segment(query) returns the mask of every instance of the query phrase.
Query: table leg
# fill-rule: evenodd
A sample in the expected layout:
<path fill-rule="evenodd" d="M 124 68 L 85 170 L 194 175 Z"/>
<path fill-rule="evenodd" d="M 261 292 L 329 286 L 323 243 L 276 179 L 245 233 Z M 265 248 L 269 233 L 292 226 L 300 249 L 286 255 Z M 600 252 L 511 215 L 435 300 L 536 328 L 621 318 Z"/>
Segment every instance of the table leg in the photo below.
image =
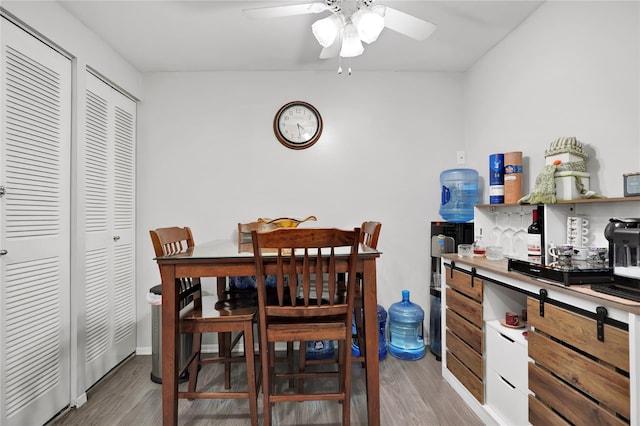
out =
<path fill-rule="evenodd" d="M 366 377 L 368 420 L 369 426 L 379 426 L 380 422 L 379 379 L 378 329 L 377 312 L 377 291 L 375 259 L 368 259 L 363 261 L 363 286 L 362 290 L 364 317 L 364 331 L 365 337 L 364 346 L 366 365 Z"/>
<path fill-rule="evenodd" d="M 178 387 L 177 365 L 178 355 L 178 315 L 179 311 L 178 300 L 178 287 L 175 282 L 175 265 L 162 265 L 160 268 L 162 280 L 162 376 L 162 402 L 163 426 L 172 426 L 177 425 L 177 413 L 178 403 L 177 399 Z"/>
<path fill-rule="evenodd" d="M 218 338 L 218 357 L 230 358 L 231 354 L 231 338 L 232 336 L 230 332 L 218 332 L 217 336 Z M 217 292 L 218 300 L 223 300 L 225 297 L 225 293 L 227 281 L 227 277 L 217 277 L 216 281 L 217 285 Z M 225 362 L 224 385 L 224 389 L 230 389 L 231 385 L 231 362 Z"/>

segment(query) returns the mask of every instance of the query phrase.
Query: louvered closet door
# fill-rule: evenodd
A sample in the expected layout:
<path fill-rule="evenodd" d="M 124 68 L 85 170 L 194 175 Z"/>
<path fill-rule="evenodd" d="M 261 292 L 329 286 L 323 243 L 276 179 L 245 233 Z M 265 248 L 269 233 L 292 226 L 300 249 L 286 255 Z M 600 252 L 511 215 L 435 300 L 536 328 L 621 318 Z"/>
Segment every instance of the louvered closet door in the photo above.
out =
<path fill-rule="evenodd" d="M 85 384 L 87 388 L 97 381 L 122 360 L 135 351 L 135 274 L 134 241 L 135 195 L 134 191 L 135 165 L 135 103 L 93 75 L 87 72 L 86 121 L 84 147 L 85 157 L 79 169 L 84 183 L 86 248 L 85 254 L 86 348 Z"/>
<path fill-rule="evenodd" d="M 39 425 L 45 422 L 70 403 L 70 153 L 71 61 L 1 17 L 1 102 L 0 185 L 4 186 L 5 193 L 0 200 L 0 249 L 4 254 L 0 258 L 0 425 Z"/>

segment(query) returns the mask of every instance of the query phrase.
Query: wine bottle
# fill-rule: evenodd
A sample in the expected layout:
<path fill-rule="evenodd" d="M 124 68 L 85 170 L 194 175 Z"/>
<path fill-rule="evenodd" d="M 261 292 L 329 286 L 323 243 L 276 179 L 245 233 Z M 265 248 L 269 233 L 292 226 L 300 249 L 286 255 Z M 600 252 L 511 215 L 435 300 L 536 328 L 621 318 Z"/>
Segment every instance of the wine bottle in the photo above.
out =
<path fill-rule="evenodd" d="M 533 209 L 532 212 L 532 222 L 529 226 L 527 230 L 528 234 L 527 239 L 527 250 L 528 256 L 530 261 L 534 261 L 539 263 L 541 258 L 542 252 L 542 225 L 539 219 L 539 213 L 537 209 Z"/>

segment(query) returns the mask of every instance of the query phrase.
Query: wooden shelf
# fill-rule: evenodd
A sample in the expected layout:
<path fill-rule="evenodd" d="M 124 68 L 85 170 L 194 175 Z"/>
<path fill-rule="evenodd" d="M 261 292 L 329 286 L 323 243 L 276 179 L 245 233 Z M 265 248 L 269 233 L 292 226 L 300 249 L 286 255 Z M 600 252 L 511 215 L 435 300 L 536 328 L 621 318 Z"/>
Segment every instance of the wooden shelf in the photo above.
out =
<path fill-rule="evenodd" d="M 546 205 L 563 204 L 577 204 L 596 203 L 619 202 L 640 201 L 640 196 L 634 196 L 630 197 L 601 198 L 573 199 L 575 200 L 560 200 L 553 204 L 548 204 Z M 539 204 L 522 204 L 514 203 L 512 204 L 476 204 L 475 208 L 476 207 L 480 208 L 487 207 L 509 207 L 526 206 L 541 205 Z"/>

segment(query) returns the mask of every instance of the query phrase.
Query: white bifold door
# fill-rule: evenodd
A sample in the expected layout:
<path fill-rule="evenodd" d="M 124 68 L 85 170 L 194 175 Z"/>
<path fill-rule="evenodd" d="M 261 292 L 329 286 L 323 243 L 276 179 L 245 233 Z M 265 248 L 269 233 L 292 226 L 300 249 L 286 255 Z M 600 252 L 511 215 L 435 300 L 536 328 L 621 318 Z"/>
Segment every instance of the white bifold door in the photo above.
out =
<path fill-rule="evenodd" d="M 134 352 L 136 347 L 135 276 L 135 160 L 136 103 L 91 73 L 87 71 L 85 100 L 86 106 L 83 147 L 78 166 L 81 197 L 84 208 L 84 228 L 85 242 L 84 261 L 85 277 L 82 289 L 85 303 L 85 322 L 78 325 L 81 335 L 85 335 L 85 387 L 88 388 L 115 366 Z"/>
<path fill-rule="evenodd" d="M 41 425 L 69 404 L 70 390 L 70 144 L 71 116 L 71 63 L 69 59 L 0 16 L 1 38 L 0 196 L 0 425 Z"/>

